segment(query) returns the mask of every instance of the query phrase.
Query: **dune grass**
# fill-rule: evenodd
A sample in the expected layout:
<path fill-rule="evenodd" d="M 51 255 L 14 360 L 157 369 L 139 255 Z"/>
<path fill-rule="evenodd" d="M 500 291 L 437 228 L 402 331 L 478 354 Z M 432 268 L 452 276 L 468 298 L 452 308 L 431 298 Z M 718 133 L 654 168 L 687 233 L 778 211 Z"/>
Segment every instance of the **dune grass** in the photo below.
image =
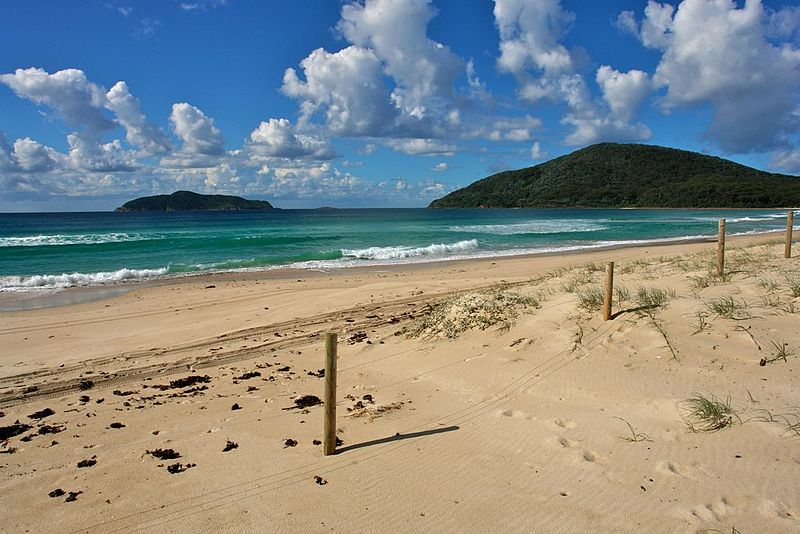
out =
<path fill-rule="evenodd" d="M 695 395 L 681 403 L 682 417 L 691 432 L 715 432 L 729 427 L 736 423 L 741 423 L 741 419 L 732 406 L 730 396 L 723 400 L 712 394 L 706 396 L 697 392 Z"/>
<path fill-rule="evenodd" d="M 749 318 L 751 314 L 747 311 L 748 307 L 747 302 L 743 299 L 738 300 L 732 296 L 723 296 L 711 300 L 706 303 L 709 310 L 719 317 L 739 320 Z"/>
<path fill-rule="evenodd" d="M 592 313 L 601 309 L 604 301 L 604 292 L 601 288 L 594 287 L 576 291 L 576 295 L 578 299 L 578 307 L 588 313 Z"/>

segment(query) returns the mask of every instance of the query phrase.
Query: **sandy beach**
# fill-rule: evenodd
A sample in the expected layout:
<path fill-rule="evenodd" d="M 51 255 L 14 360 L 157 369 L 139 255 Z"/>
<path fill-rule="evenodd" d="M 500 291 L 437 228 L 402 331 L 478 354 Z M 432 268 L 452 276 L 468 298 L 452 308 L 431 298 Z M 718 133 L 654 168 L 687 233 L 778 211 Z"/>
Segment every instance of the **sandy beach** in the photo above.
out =
<path fill-rule="evenodd" d="M 706 242 L 623 248 L 556 256 L 516 257 L 320 272 L 232 273 L 137 285 L 103 299 L 54 307 L 0 313 L 0 526 L 7 532 L 254 532 L 371 532 L 386 530 L 449 532 L 800 532 L 800 262 L 785 258 L 779 236 L 729 238 L 725 277 L 715 276 L 716 244 Z M 322 395 L 325 332 L 339 334 L 338 454 L 322 455 L 322 406 L 304 401 Z M 614 319 L 602 321 L 596 299 L 608 260 L 616 262 Z"/>

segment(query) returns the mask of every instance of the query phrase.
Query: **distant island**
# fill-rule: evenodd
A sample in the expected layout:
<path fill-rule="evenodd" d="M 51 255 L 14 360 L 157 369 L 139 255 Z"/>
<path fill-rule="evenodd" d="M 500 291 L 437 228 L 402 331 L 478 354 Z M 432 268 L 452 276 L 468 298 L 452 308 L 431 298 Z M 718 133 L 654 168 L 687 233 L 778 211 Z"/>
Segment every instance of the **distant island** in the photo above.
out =
<path fill-rule="evenodd" d="M 120 212 L 141 211 L 178 211 L 201 210 L 267 210 L 274 209 L 270 202 L 258 200 L 250 200 L 235 196 L 223 195 L 207 195 L 186 191 L 178 191 L 168 195 L 158 195 L 138 198 L 127 202 L 114 211 Z"/>
<path fill-rule="evenodd" d="M 607 208 L 633 207 L 710 208 L 756 208 L 800 206 L 800 177 L 765 172 L 724 159 L 692 152 L 651 145 L 600 143 L 532 167 L 502 172 L 483 179 L 432 202 L 430 208 L 600 207 Z"/>

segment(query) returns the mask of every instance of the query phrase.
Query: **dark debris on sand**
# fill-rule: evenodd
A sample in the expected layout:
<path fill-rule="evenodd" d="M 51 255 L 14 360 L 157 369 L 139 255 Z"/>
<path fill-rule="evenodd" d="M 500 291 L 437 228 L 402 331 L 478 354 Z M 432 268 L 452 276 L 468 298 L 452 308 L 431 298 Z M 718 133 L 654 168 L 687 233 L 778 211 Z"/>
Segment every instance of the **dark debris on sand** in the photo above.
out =
<path fill-rule="evenodd" d="M 115 390 L 111 393 L 116 396 L 128 396 L 133 395 L 139 393 L 136 391 L 127 391 Z"/>
<path fill-rule="evenodd" d="M 298 443 L 296 440 L 289 438 L 284 441 L 284 448 L 294 447 L 298 445 Z"/>
<path fill-rule="evenodd" d="M 146 450 L 146 453 L 156 458 L 161 460 L 165 460 L 176 459 L 181 457 L 180 453 L 172 449 L 163 449 L 159 448 L 152 450 Z"/>
<path fill-rule="evenodd" d="M 84 380 L 79 383 L 79 389 L 82 390 L 87 390 L 91 389 L 94 385 L 94 382 L 90 380 Z"/>
<path fill-rule="evenodd" d="M 319 476 L 314 476 L 314 480 L 316 484 L 321 486 L 327 484 L 327 480 L 326 480 Z"/>
<path fill-rule="evenodd" d="M 32 426 L 24 423 L 20 423 L 18 420 L 13 424 L 8 426 L 0 427 L 0 440 L 5 440 L 23 433 L 31 429 Z"/>
<path fill-rule="evenodd" d="M 192 463 L 183 464 L 179 463 L 175 463 L 167 466 L 167 470 L 170 474 L 174 474 L 181 473 L 191 468 L 196 467 L 196 464 Z"/>
<path fill-rule="evenodd" d="M 48 493 L 49 497 L 52 498 L 56 498 L 65 495 L 66 492 L 62 489 L 58 488 Z"/>
<path fill-rule="evenodd" d="M 236 380 L 247 380 L 253 378 L 262 376 L 260 375 L 262 374 L 258 371 L 249 371 L 251 372 L 246 372 L 244 373 L 240 376 L 233 378 Z"/>
<path fill-rule="evenodd" d="M 84 492 L 80 491 L 76 491 L 78 492 L 69 492 L 69 494 L 65 500 L 65 502 L 73 502 L 77 500 L 78 495 L 82 494 Z"/>
<path fill-rule="evenodd" d="M 284 408 L 282 410 L 302 409 L 313 406 L 317 405 L 322 404 L 322 400 L 316 396 L 312 395 L 304 395 L 294 399 L 295 406 Z"/>
<path fill-rule="evenodd" d="M 65 426 L 57 425 L 49 425 L 45 424 L 38 428 L 38 433 L 41 435 L 49 434 L 53 434 L 63 432 L 66 428 Z"/>
<path fill-rule="evenodd" d="M 150 387 L 162 390 L 183 388 L 200 383 L 208 383 L 211 381 L 211 377 L 207 375 L 191 375 L 189 376 L 173 380 L 169 384 L 153 385 L 148 387 Z"/>
<path fill-rule="evenodd" d="M 233 411 L 242 409 L 242 408 L 238 403 L 234 403 L 231 407 L 232 412 Z"/>
<path fill-rule="evenodd" d="M 325 374 L 325 369 L 320 369 L 316 372 L 312 371 L 308 371 L 308 376 L 311 376 L 319 378 L 324 378 Z"/>
<path fill-rule="evenodd" d="M 228 452 L 235 449 L 239 447 L 238 443 L 234 442 L 230 440 L 227 440 L 227 442 L 222 452 Z"/>
<path fill-rule="evenodd" d="M 28 418 L 33 419 L 41 419 L 55 414 L 55 412 L 50 408 L 45 408 L 45 409 L 35 412 L 34 413 L 29 415 Z"/>
<path fill-rule="evenodd" d="M 92 458 L 82 460 L 77 463 L 77 468 L 81 468 L 91 467 L 97 464 L 96 456 L 92 456 Z"/>
<path fill-rule="evenodd" d="M 112 422 L 109 426 L 109 428 L 118 429 L 124 428 L 126 425 L 122 423 L 118 422 Z"/>

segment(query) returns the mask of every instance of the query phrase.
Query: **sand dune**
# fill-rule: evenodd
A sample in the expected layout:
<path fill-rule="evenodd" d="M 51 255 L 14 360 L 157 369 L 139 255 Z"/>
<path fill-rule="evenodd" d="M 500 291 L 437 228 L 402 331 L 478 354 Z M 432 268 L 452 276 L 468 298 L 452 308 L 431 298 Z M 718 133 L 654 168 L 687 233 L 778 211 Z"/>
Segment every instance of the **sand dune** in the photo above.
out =
<path fill-rule="evenodd" d="M 707 243 L 601 251 L 581 255 L 472 261 L 415 267 L 275 275 L 219 276 L 148 287 L 142 286 L 108 300 L 0 315 L 0 426 L 6 439 L 0 449 L 0 525 L 8 532 L 374 531 L 711 532 L 800 532 L 800 364 L 800 269 L 796 259 L 784 259 L 780 243 L 748 238 L 731 241 L 725 280 L 709 274 L 715 247 Z M 339 333 L 338 455 L 322 456 L 322 405 L 296 406 L 303 395 L 322 396 L 323 332 Z M 617 261 L 616 287 L 628 289 L 613 321 L 601 321 L 591 297 L 602 284 L 602 262 Z M 690 418 L 687 400 L 698 394 L 729 403 L 733 411 L 715 432 L 696 431 L 705 421 Z M 659 304 L 643 308 L 643 298 Z"/>

